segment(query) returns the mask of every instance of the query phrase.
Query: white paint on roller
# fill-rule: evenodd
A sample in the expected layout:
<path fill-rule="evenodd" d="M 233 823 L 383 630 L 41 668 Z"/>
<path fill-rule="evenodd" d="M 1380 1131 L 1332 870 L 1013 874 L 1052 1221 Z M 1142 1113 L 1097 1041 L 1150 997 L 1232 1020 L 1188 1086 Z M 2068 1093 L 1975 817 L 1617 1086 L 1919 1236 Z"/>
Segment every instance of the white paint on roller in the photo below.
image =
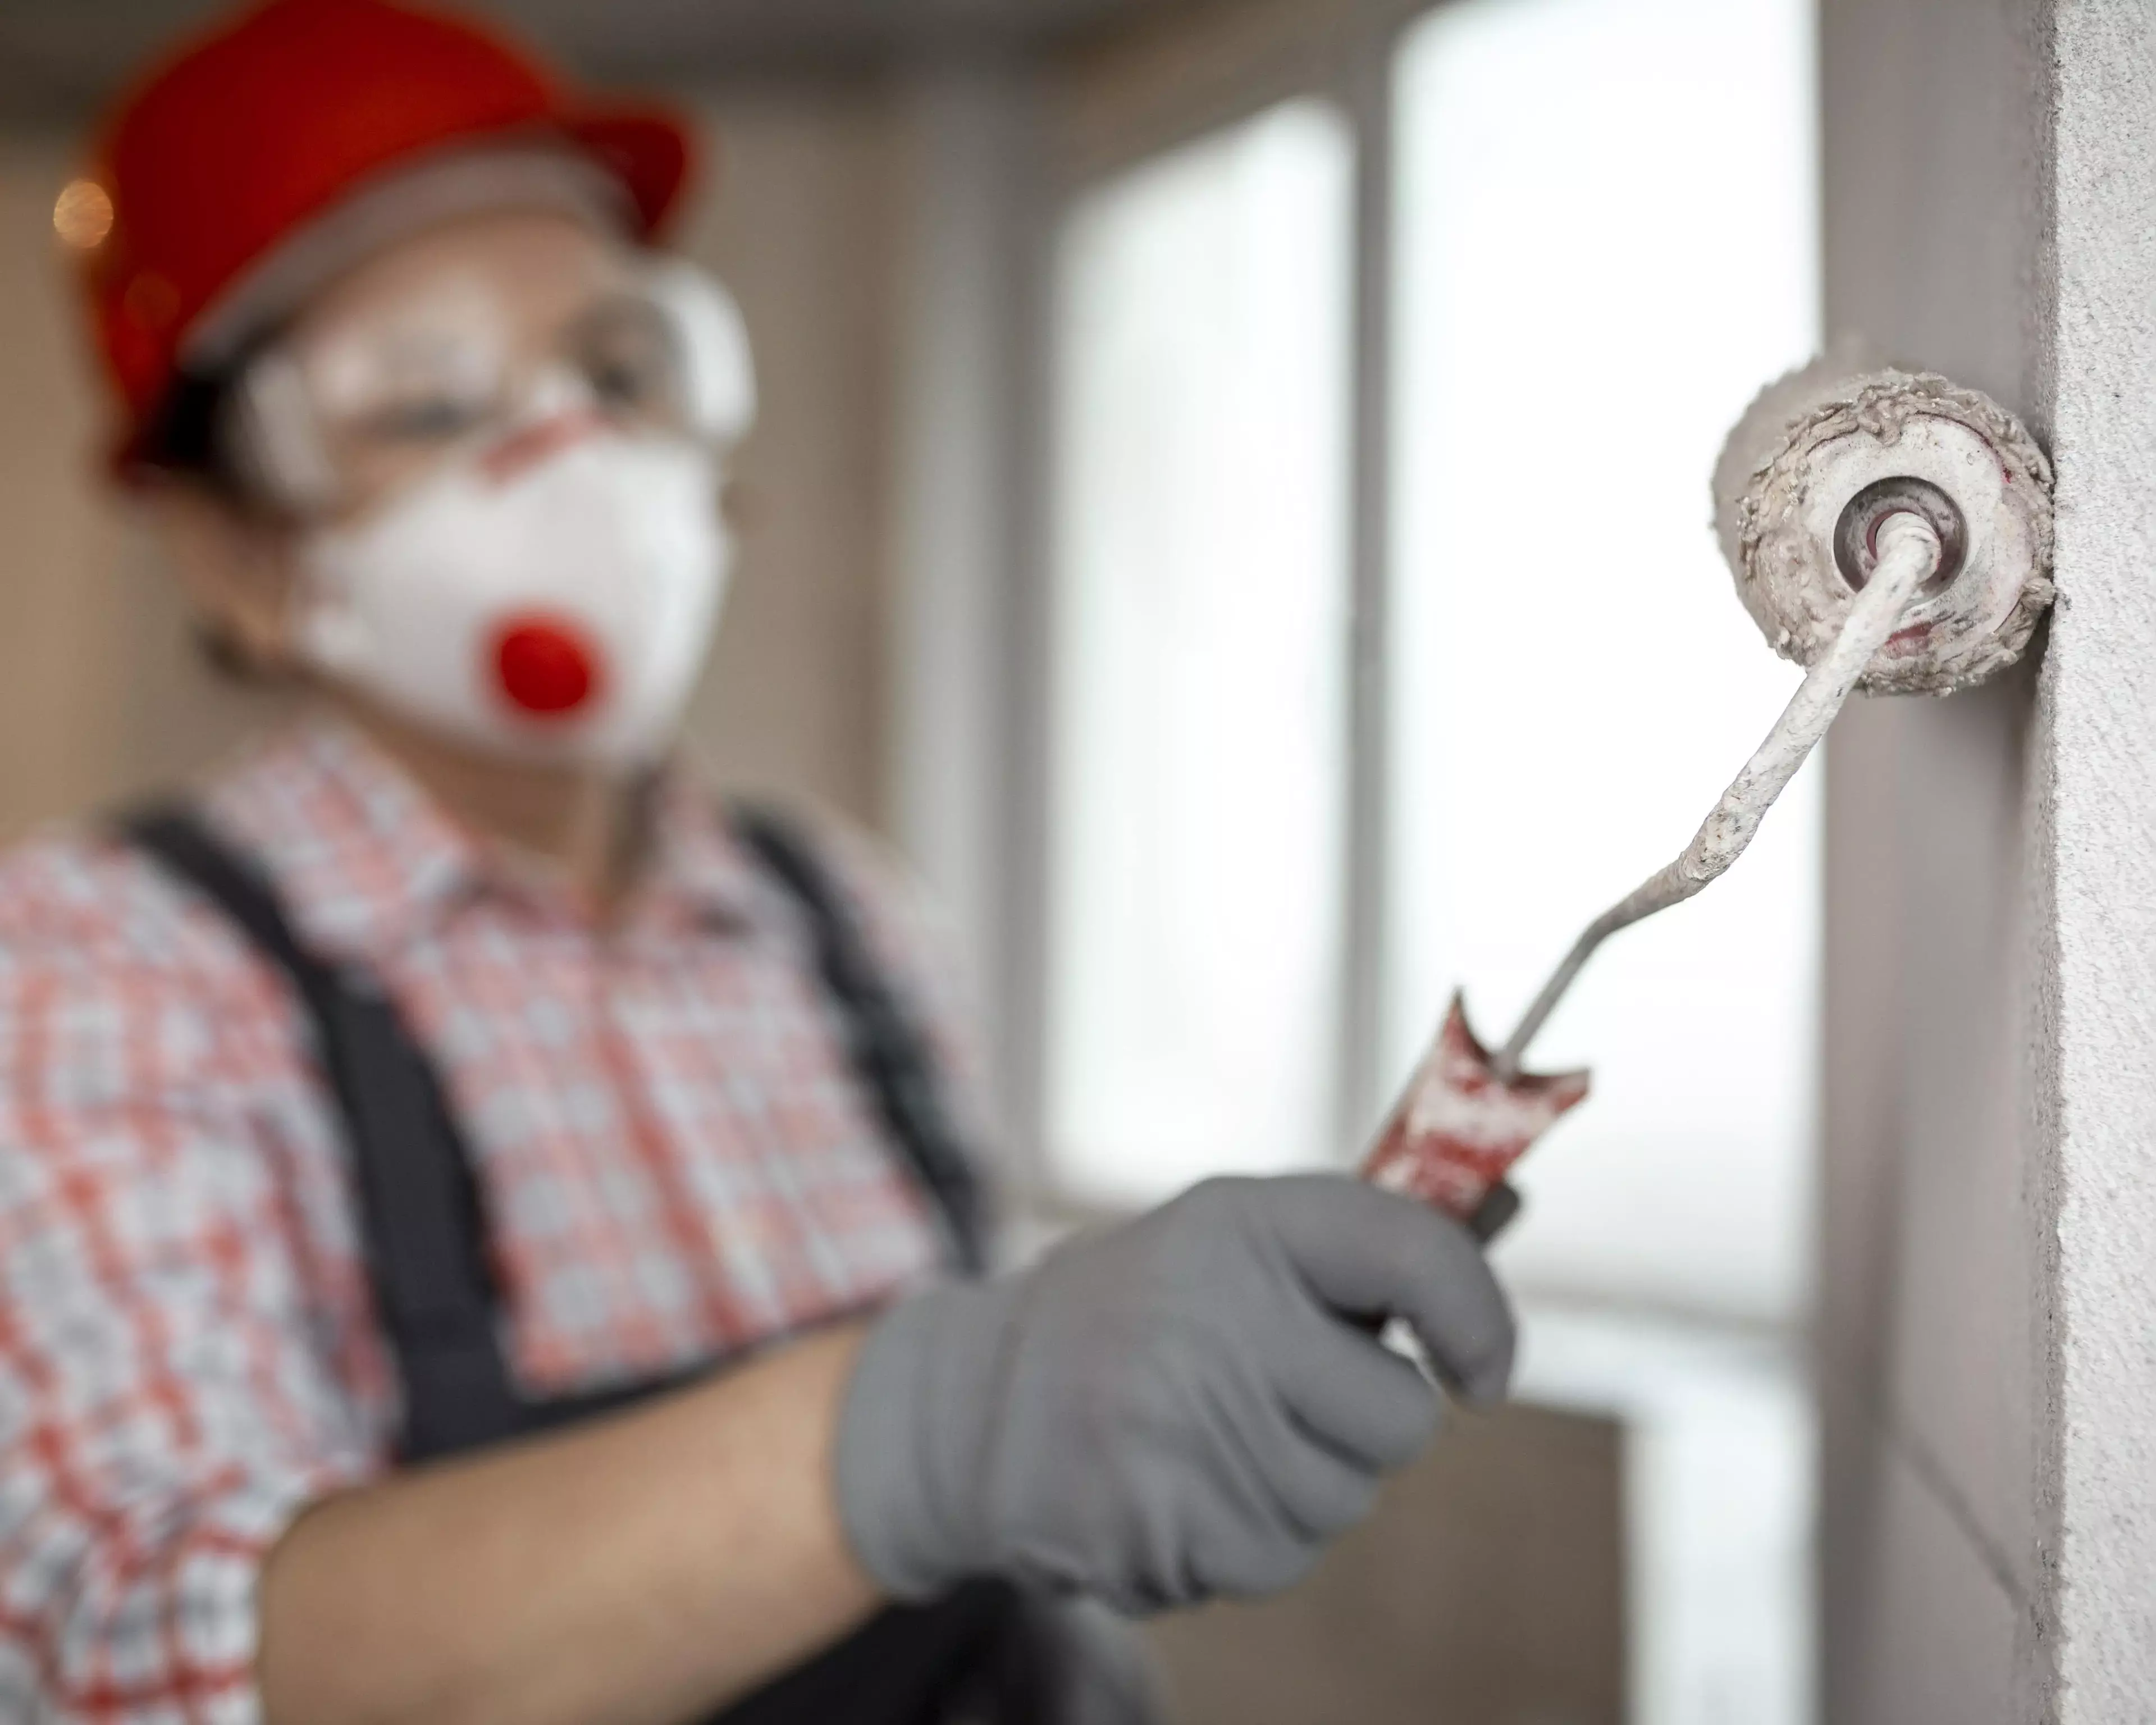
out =
<path fill-rule="evenodd" d="M 1838 639 L 1855 595 L 1836 566 L 1832 540 L 1847 503 L 1873 482 L 1908 476 L 1938 486 L 1958 505 L 1968 532 L 1967 557 L 1953 580 L 1911 609 L 1907 631 L 1884 647 L 1859 685 L 1867 693 L 1944 692 L 1984 680 L 2018 660 L 2051 598 L 2050 464 L 2015 418 L 1988 398 L 1933 374 L 1881 368 L 1848 377 L 1836 355 L 1769 386 L 1732 434 L 1713 479 L 1718 532 L 1743 602 L 1779 653 L 1809 666 Z"/>

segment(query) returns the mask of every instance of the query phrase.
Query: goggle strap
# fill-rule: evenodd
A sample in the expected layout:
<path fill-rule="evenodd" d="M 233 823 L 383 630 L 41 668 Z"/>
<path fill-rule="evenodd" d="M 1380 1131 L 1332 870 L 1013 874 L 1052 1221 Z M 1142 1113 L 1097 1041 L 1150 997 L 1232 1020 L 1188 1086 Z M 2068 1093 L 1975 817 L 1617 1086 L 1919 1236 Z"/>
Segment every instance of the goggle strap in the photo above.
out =
<path fill-rule="evenodd" d="M 338 475 L 323 444 L 300 364 L 290 352 L 275 343 L 249 360 L 236 381 L 221 434 L 242 483 L 294 514 L 309 514 L 333 506 L 339 492 Z M 696 264 L 678 257 L 654 257 L 647 275 L 648 290 L 677 334 L 681 348 L 683 405 L 693 435 L 724 449 L 747 434 L 757 411 L 757 390 L 747 331 L 738 305 L 721 285 Z"/>
<path fill-rule="evenodd" d="M 747 328 L 737 304 L 722 285 L 701 268 L 682 258 L 661 255 L 653 259 L 646 278 L 654 301 L 675 327 L 684 352 L 684 406 L 695 434 L 723 447 L 740 440 L 756 417 L 757 397 L 753 364 Z"/>
<path fill-rule="evenodd" d="M 271 501 L 296 514 L 326 507 L 334 501 L 338 488 L 337 475 L 321 442 L 311 401 L 296 360 L 274 345 L 256 356 L 242 369 L 232 397 L 227 431 L 228 448 L 243 481 Z"/>

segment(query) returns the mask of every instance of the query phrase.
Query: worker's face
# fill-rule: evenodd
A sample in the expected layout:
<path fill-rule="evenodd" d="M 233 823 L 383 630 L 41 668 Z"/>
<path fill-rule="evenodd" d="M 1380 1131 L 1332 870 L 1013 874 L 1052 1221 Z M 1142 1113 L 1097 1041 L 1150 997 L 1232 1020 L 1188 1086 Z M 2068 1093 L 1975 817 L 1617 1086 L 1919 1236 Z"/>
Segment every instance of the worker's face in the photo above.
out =
<path fill-rule="evenodd" d="M 255 660 L 301 665 L 344 691 L 480 745 L 516 754 L 642 756 L 660 745 L 701 655 L 725 572 L 709 438 L 683 319 L 666 302 L 650 261 L 572 216 L 507 213 L 444 224 L 382 250 L 317 295 L 251 368 L 238 397 L 241 444 L 270 503 L 196 577 L 204 602 Z"/>
<path fill-rule="evenodd" d="M 324 503 L 306 520 L 277 499 L 258 495 L 238 501 L 187 492 L 166 495 L 160 523 L 185 579 L 214 626 L 255 665 L 274 673 L 291 670 L 299 540 L 319 521 L 346 524 L 378 509 L 448 454 L 471 426 L 470 399 L 512 360 L 528 363 L 603 310 L 631 280 L 632 264 L 619 243 L 573 217 L 544 212 L 506 212 L 448 223 L 387 246 L 335 282 L 300 311 L 280 347 L 290 357 L 304 426 L 259 426 L 255 435 L 272 440 L 303 437 L 326 458 Z"/>
<path fill-rule="evenodd" d="M 307 306 L 281 346 L 290 388 L 305 424 L 265 429 L 310 437 L 323 466 L 316 514 L 341 523 L 368 515 L 458 453 L 507 441 L 519 430 L 572 408 L 646 429 L 680 431 L 682 409 L 673 336 L 650 299 L 639 262 L 622 244 L 572 216 L 506 212 L 447 224 L 389 248 L 344 276 Z"/>

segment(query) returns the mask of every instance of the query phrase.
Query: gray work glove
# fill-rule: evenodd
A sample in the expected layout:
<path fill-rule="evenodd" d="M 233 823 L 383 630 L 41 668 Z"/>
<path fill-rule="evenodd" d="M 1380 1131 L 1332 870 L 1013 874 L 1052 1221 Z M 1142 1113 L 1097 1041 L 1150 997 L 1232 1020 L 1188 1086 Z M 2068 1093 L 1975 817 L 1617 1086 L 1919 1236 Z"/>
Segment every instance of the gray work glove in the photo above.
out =
<path fill-rule="evenodd" d="M 994 1574 L 1091 1594 L 1129 1614 L 1285 1587 L 1370 1506 L 1381 1474 L 1420 1452 L 1439 1425 L 1440 1399 L 1414 1367 L 1379 1345 L 1377 1321 L 1395 1315 L 1411 1323 L 1440 1374 L 1477 1402 L 1501 1397 L 1510 1373 L 1514 1330 L 1503 1296 L 1467 1232 L 1418 1203 L 1338 1175 L 1210 1181 L 1129 1224 L 1068 1242 L 1026 1275 L 934 1288 L 885 1313 L 866 1338 L 843 1406 L 835 1456 L 839 1514 L 856 1553 L 872 1576 L 897 1598 L 927 1598 L 965 1577 Z"/>

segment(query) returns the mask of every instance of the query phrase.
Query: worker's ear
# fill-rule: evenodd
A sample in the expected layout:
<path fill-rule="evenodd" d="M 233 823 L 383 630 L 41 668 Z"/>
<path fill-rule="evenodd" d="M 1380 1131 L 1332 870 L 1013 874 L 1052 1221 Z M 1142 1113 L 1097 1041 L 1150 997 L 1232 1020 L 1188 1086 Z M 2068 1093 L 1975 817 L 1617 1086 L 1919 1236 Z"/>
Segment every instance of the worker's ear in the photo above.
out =
<path fill-rule="evenodd" d="M 291 643 L 296 566 L 291 528 L 198 483 L 176 480 L 157 483 L 143 501 L 157 538 L 201 619 L 205 644 L 220 665 L 245 676 L 277 680 L 295 670 Z"/>

